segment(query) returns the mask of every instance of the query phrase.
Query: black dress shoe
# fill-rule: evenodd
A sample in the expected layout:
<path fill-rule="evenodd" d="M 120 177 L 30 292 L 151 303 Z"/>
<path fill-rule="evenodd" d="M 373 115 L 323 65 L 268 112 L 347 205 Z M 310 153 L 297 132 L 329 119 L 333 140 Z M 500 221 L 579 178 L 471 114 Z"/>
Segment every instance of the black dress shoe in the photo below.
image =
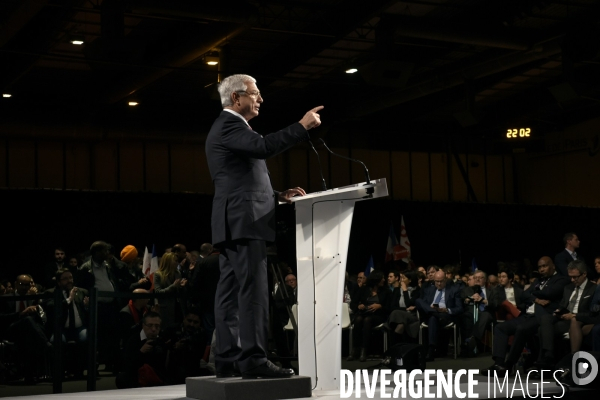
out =
<path fill-rule="evenodd" d="M 216 377 L 219 378 L 228 378 L 239 377 L 242 375 L 237 365 L 237 362 L 235 362 L 230 364 L 220 365 L 217 371 L 216 372 Z"/>
<path fill-rule="evenodd" d="M 250 370 L 246 371 L 242 373 L 242 379 L 272 378 L 287 378 L 292 377 L 294 373 L 293 369 L 281 368 L 269 361 L 268 361 Z"/>

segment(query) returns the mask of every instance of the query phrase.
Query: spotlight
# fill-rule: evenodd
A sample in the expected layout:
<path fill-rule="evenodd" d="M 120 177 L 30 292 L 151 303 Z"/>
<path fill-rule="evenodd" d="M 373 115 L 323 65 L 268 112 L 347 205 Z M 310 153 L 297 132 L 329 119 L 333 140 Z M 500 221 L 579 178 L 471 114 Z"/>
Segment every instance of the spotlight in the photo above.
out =
<path fill-rule="evenodd" d="M 128 101 L 128 105 L 134 107 L 132 106 L 136 106 L 140 103 L 134 101 L 130 101 L 129 103 Z"/>
<path fill-rule="evenodd" d="M 12 97 L 12 94 L 7 93 L 3 93 L 2 96 L 4 98 L 8 98 Z"/>
<path fill-rule="evenodd" d="M 345 71 L 348 74 L 352 74 L 357 72 L 358 70 L 355 68 L 351 68 Z"/>

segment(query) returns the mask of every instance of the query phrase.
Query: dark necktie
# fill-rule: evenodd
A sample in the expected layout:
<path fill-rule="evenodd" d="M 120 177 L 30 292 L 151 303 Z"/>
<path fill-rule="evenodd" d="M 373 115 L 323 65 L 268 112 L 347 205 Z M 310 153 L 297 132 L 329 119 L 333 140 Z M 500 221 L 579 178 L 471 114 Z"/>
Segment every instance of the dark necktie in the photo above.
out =
<path fill-rule="evenodd" d="M 25 307 L 25 303 L 22 299 L 19 304 L 19 312 L 21 312 L 25 310 L 26 306 Z"/>
<path fill-rule="evenodd" d="M 75 329 L 75 318 L 74 303 L 74 299 L 69 305 L 68 309 L 69 323 L 69 329 Z"/>
<path fill-rule="evenodd" d="M 484 305 L 483 301 L 486 297 L 484 292 L 482 289 L 481 296 L 482 300 L 479 305 L 479 309 L 480 311 L 484 311 L 485 309 L 485 303 Z"/>
<path fill-rule="evenodd" d="M 573 311 L 577 303 L 578 295 L 580 287 L 578 286 L 577 286 L 573 296 L 572 297 L 569 302 L 568 307 L 569 312 L 573 313 Z"/>

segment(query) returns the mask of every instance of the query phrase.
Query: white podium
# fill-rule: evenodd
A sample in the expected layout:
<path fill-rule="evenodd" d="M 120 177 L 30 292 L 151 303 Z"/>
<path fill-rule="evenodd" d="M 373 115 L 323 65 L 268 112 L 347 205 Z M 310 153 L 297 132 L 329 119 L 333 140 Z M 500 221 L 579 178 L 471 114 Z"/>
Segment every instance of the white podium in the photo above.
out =
<path fill-rule="evenodd" d="M 369 184 L 363 183 L 309 194 L 291 199 L 295 203 L 296 221 L 296 242 L 298 285 L 298 341 L 299 375 L 311 377 L 312 389 L 322 394 L 339 394 L 341 362 L 341 338 L 342 308 L 349 239 L 355 202 L 388 196 L 386 179 L 376 179 Z"/>

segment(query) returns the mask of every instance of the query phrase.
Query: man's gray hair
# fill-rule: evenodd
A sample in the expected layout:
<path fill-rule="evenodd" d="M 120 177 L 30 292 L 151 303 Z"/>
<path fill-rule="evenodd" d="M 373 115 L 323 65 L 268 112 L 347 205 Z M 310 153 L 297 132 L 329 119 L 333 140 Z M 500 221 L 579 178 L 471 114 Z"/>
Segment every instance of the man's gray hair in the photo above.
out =
<path fill-rule="evenodd" d="M 488 277 L 487 275 L 484 271 L 477 269 L 474 274 L 482 274 L 484 278 L 485 281 L 486 279 L 486 282 Z"/>
<path fill-rule="evenodd" d="M 223 107 L 232 106 L 231 93 L 238 91 L 245 91 L 247 88 L 246 82 L 256 83 L 256 80 L 252 77 L 248 75 L 242 74 L 236 74 L 226 77 L 218 86 L 218 90 L 220 95 L 221 101 Z"/>
<path fill-rule="evenodd" d="M 587 267 L 586 263 L 582 260 L 572 260 L 568 265 L 567 269 L 570 270 L 577 270 L 580 274 L 587 273 Z"/>

